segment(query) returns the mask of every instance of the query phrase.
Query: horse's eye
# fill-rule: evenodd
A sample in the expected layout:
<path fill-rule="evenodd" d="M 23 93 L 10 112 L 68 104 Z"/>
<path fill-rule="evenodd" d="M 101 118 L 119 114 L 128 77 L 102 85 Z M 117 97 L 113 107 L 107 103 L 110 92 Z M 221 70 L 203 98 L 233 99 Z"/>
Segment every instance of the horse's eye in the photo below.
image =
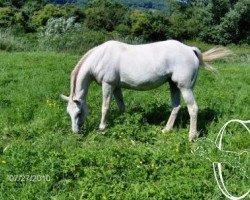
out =
<path fill-rule="evenodd" d="M 76 116 L 79 117 L 80 117 L 81 113 L 82 112 L 78 112 Z"/>

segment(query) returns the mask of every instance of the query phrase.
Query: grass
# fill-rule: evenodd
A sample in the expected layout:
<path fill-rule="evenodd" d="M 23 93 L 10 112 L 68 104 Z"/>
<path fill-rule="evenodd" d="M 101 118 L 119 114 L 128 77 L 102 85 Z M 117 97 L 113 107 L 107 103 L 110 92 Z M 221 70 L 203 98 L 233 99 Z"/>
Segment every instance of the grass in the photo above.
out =
<path fill-rule="evenodd" d="M 249 96 L 250 86 L 250 63 L 248 59 L 250 54 L 244 47 L 234 47 L 238 56 L 230 60 L 214 63 L 221 73 L 215 74 L 201 69 L 196 85 L 195 94 L 199 107 L 199 127 L 200 137 L 196 143 L 189 143 L 187 135 L 189 124 L 189 118 L 185 104 L 177 120 L 177 124 L 171 133 L 162 134 L 160 130 L 164 125 L 170 112 L 170 95 L 168 86 L 163 86 L 155 90 L 144 92 L 125 90 L 124 95 L 127 110 L 124 115 L 120 115 L 113 100 L 108 118 L 108 129 L 101 133 L 96 130 L 100 119 L 101 93 L 100 87 L 94 84 L 90 88 L 88 98 L 90 113 L 87 121 L 81 134 L 75 135 L 71 133 L 70 120 L 66 113 L 66 104 L 60 100 L 59 94 L 69 94 L 69 75 L 80 57 L 76 55 L 45 52 L 0 52 L 0 172 L 0 199 L 130 199 L 225 199 L 215 182 L 212 167 L 212 161 L 224 161 L 223 175 L 229 191 L 236 195 L 240 195 L 248 190 L 250 183 L 249 134 L 239 126 L 233 125 L 228 129 L 223 145 L 223 149 L 241 152 L 244 148 L 248 153 L 240 155 L 219 152 L 216 148 L 214 142 L 220 129 L 227 120 L 236 118 L 249 120 L 250 112 Z M 27 176 L 24 180 L 20 175 Z M 35 174 L 35 178 L 29 177 Z"/>

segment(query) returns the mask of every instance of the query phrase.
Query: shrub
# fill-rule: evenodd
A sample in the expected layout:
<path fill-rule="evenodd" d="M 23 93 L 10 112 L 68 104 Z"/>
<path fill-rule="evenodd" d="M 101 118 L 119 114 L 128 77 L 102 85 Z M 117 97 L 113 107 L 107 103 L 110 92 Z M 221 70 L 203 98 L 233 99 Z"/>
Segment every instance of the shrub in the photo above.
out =
<path fill-rule="evenodd" d="M 84 15 L 82 11 L 79 9 L 71 5 L 66 5 L 62 7 L 53 5 L 54 4 L 47 4 L 47 5 L 43 7 L 44 8 L 40 10 L 34 13 L 34 14 L 32 17 L 32 26 L 37 30 L 39 30 L 43 28 L 46 24 L 49 19 L 54 18 L 66 17 L 65 18 L 75 17 L 75 21 L 79 22 L 83 19 Z"/>
<path fill-rule="evenodd" d="M 154 11 L 156 12 L 150 12 L 149 18 L 150 24 L 149 28 L 147 31 L 146 39 L 150 40 L 151 41 L 158 41 L 167 39 L 171 37 L 170 28 L 171 30 L 170 24 L 171 26 L 169 18 L 163 13 L 162 12 L 158 12 Z"/>
<path fill-rule="evenodd" d="M 0 29 L 0 50 L 11 51 L 31 51 L 35 50 L 37 46 L 37 42 L 36 35 L 34 34 L 20 34 L 20 32 L 18 36 L 16 33 L 16 30 L 10 29 Z"/>
<path fill-rule="evenodd" d="M 61 52 L 67 52 L 77 54 L 82 54 L 88 50 L 98 45 L 111 38 L 111 35 L 106 34 L 106 33 L 94 31 L 80 26 L 80 24 L 71 24 L 71 22 L 68 22 L 70 28 L 67 28 L 67 21 L 66 23 L 61 19 L 55 19 L 57 20 L 52 20 L 48 23 L 48 29 L 51 25 L 53 27 L 53 23 L 56 22 L 58 23 L 58 26 L 53 28 L 52 27 L 50 32 L 47 28 L 44 33 L 39 35 L 39 49 L 44 50 L 54 51 Z"/>
<path fill-rule="evenodd" d="M 36 12 L 34 14 L 32 18 L 32 24 L 37 30 L 42 28 L 42 27 L 46 25 L 47 21 L 51 18 L 53 18 L 66 17 L 66 13 L 65 10 L 61 9 L 60 8 L 60 7 L 50 4 L 47 4 L 43 9 Z"/>
<path fill-rule="evenodd" d="M 19 9 L 19 12 L 22 17 L 22 18 L 18 23 L 22 26 L 24 31 L 27 32 L 34 32 L 35 27 L 33 26 L 32 22 L 32 18 L 34 14 L 40 10 L 42 10 L 45 5 L 45 1 L 33 0 L 31 1 L 26 1 L 24 5 L 23 5 L 21 9 Z"/>
<path fill-rule="evenodd" d="M 223 43 L 221 44 L 235 43 L 239 42 L 239 41 L 247 39 L 248 36 L 249 38 L 250 30 L 250 14 L 249 16 L 250 10 L 250 4 L 249 0 L 243 0 L 236 3 L 233 9 L 228 12 L 222 20 L 221 24 L 217 27 L 218 32 L 217 35 L 218 42 Z"/>
<path fill-rule="evenodd" d="M 142 35 L 145 36 L 146 34 L 147 29 L 149 29 L 150 25 L 149 14 L 143 11 L 139 10 L 136 10 L 131 12 L 130 17 L 131 31 L 134 36 L 138 36 Z"/>
<path fill-rule="evenodd" d="M 122 23 L 122 22 L 127 11 L 127 7 L 126 7 L 121 4 L 120 3 L 107 0 L 93 0 L 88 6 L 85 11 L 86 18 L 85 19 L 85 25 L 89 28 L 95 30 L 99 30 L 112 31 L 116 28 L 115 27 Z"/>
<path fill-rule="evenodd" d="M 34 13 L 31 23 L 34 28 L 39 31 L 40 30 L 45 26 L 46 26 L 48 20 L 54 18 L 58 18 L 63 17 L 68 18 L 73 17 L 75 18 L 74 21 L 79 22 L 81 22 L 82 21 L 84 17 L 84 13 L 80 9 L 75 7 L 76 6 L 68 5 L 68 4 L 64 6 L 56 6 L 52 4 L 47 4 L 47 5 L 43 7 L 44 8 Z"/>
<path fill-rule="evenodd" d="M 200 18 L 202 28 L 199 37 L 204 41 L 212 43 L 216 43 L 225 44 L 243 42 L 248 42 L 247 38 L 250 32 L 250 4 L 248 0 L 242 0 L 237 2 L 231 1 L 226 3 L 220 2 L 225 6 L 221 8 L 214 9 L 216 6 L 219 7 L 218 5 L 209 4 L 206 8 L 202 10 L 204 16 Z M 218 11 L 222 9 L 224 10 L 224 16 Z M 225 10 L 227 9 L 226 6 L 231 8 L 227 13 Z"/>
<path fill-rule="evenodd" d="M 0 7 L 0 26 L 3 27 L 8 27 L 13 24 L 14 20 L 14 16 L 13 11 L 11 7 Z"/>
<path fill-rule="evenodd" d="M 74 30 L 79 29 L 81 25 L 77 23 L 75 23 L 75 18 L 73 17 L 66 19 L 63 17 L 59 18 L 52 18 L 47 21 L 47 25 L 44 27 L 43 34 L 44 36 L 49 35 L 53 35 L 60 34 L 64 33 L 73 29 Z"/>

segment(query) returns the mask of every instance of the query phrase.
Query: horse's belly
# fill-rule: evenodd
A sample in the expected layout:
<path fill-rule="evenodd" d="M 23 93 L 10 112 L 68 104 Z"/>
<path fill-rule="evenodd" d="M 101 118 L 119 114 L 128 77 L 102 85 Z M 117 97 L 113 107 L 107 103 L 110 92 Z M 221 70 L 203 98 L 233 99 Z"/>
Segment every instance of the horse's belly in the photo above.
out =
<path fill-rule="evenodd" d="M 142 55 L 135 57 L 132 59 L 123 60 L 120 65 L 119 69 L 119 73 L 121 86 L 125 88 L 129 88 L 139 90 L 147 90 L 156 88 L 165 83 L 171 74 L 171 70 L 168 66 L 166 62 L 168 62 L 163 58 L 158 58 L 158 60 L 154 59 L 154 57 L 152 58 L 148 58 L 145 56 L 140 56 Z"/>
<path fill-rule="evenodd" d="M 148 90 L 153 89 L 158 87 L 166 82 L 167 82 L 168 77 L 167 76 L 164 76 L 160 77 L 156 77 L 148 79 L 137 78 L 133 79 L 132 77 L 126 78 L 121 78 L 120 82 L 121 86 L 121 87 L 129 89 L 140 90 Z"/>

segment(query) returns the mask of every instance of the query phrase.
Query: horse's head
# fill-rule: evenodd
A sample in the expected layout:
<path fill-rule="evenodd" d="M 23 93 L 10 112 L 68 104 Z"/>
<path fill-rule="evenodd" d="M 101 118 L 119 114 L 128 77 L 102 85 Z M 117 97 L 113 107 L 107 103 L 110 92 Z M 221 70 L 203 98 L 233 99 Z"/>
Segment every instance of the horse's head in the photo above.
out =
<path fill-rule="evenodd" d="M 61 94 L 61 98 L 66 101 L 68 102 L 67 109 L 67 111 L 71 118 L 72 126 L 72 130 L 74 133 L 78 133 L 80 129 L 84 122 L 84 120 L 87 114 L 87 110 L 86 106 L 84 102 L 81 98 L 72 98 L 62 95 Z"/>

